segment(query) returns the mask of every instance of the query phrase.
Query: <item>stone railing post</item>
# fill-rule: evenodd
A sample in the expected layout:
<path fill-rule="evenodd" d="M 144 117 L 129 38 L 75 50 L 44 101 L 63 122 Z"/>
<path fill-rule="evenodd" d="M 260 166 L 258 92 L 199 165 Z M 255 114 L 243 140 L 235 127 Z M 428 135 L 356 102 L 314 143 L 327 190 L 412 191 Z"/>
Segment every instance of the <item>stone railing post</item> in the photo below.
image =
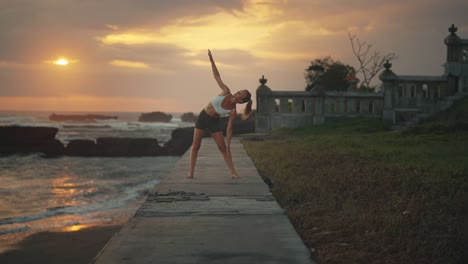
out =
<path fill-rule="evenodd" d="M 271 112 L 275 110 L 274 101 L 271 97 L 272 93 L 271 89 L 266 85 L 267 79 L 266 80 L 262 74 L 262 79 L 259 79 L 260 84 L 256 90 L 256 104 L 257 106 L 255 118 L 255 130 L 258 132 L 266 132 L 271 130 Z"/>
<path fill-rule="evenodd" d="M 382 120 L 385 126 L 391 126 L 396 124 L 396 117 L 393 100 L 394 96 L 394 92 L 399 92 L 395 90 L 398 89 L 397 84 L 397 77 L 395 73 L 390 69 L 392 65 L 388 60 L 384 65 L 385 69 L 380 75 L 379 78 L 383 82 L 384 96 L 384 105 L 382 115 Z"/>

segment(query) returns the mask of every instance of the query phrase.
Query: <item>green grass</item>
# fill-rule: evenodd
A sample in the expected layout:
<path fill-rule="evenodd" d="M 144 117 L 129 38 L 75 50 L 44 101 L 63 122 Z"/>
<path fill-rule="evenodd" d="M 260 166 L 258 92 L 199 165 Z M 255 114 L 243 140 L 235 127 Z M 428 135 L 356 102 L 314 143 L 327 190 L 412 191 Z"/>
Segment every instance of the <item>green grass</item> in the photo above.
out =
<path fill-rule="evenodd" d="M 276 131 L 284 139 L 260 141 L 243 141 L 244 145 L 262 176 L 273 182 L 272 191 L 280 204 L 287 210 L 289 218 L 308 247 L 313 249 L 313 258 L 320 263 L 468 263 L 468 131 L 456 124 L 465 122 L 468 114 L 468 100 L 462 100 L 449 110 L 427 121 L 415 128 L 399 132 L 385 130 L 379 120 L 361 118 L 347 119 L 328 124 L 300 129 Z M 444 129 L 430 130 L 435 127 Z"/>

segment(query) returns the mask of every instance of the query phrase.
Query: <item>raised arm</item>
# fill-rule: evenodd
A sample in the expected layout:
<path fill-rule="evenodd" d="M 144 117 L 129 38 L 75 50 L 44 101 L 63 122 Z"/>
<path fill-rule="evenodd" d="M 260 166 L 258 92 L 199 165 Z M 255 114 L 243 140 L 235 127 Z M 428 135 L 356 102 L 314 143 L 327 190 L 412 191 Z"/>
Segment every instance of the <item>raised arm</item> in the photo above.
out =
<path fill-rule="evenodd" d="M 211 64 L 214 77 L 218 84 L 221 89 L 222 89 L 224 95 L 225 94 L 229 94 L 230 92 L 229 88 L 222 82 L 220 75 L 213 58 L 210 50 L 208 50 L 208 54 Z"/>

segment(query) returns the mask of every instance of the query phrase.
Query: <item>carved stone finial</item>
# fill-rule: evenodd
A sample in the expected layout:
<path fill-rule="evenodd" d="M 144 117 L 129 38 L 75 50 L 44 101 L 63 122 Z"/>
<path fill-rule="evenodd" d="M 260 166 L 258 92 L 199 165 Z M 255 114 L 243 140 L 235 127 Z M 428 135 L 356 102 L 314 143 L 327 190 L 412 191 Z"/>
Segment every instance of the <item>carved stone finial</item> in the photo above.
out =
<path fill-rule="evenodd" d="M 383 65 L 386 70 L 389 71 L 392 65 L 389 61 L 388 59 L 384 65 Z"/>
<path fill-rule="evenodd" d="M 265 85 L 267 83 L 267 79 L 264 78 L 264 76 L 263 74 L 261 79 L 259 79 L 259 82 L 263 85 Z"/>
<path fill-rule="evenodd" d="M 449 31 L 453 36 L 455 34 L 458 28 L 454 26 L 454 24 L 452 24 L 452 25 L 449 29 Z"/>
<path fill-rule="evenodd" d="M 388 59 L 384 65 L 383 65 L 385 69 L 379 76 L 379 79 L 385 82 L 386 81 L 391 81 L 396 79 L 397 77 L 394 72 L 390 69 L 392 65 L 389 61 Z"/>

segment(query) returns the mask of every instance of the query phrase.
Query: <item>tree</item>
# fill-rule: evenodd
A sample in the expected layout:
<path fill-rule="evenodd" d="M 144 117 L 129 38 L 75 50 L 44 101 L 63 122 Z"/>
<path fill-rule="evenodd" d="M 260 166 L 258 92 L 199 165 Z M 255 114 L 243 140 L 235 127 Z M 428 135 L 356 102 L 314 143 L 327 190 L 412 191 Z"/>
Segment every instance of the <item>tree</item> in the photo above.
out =
<path fill-rule="evenodd" d="M 350 74 L 354 75 L 356 71 L 352 66 L 346 65 L 339 61 L 333 60 L 330 56 L 322 58 L 313 60 L 310 65 L 306 70 L 305 77 L 307 85 L 305 89 L 309 91 L 320 82 L 324 89 L 329 91 L 333 90 L 338 91 L 346 91 L 349 85 L 349 82 L 345 80 L 346 76 L 350 75 Z"/>
<path fill-rule="evenodd" d="M 375 90 L 370 85 L 373 78 L 384 68 L 384 64 L 387 60 L 390 61 L 397 59 L 395 53 L 389 53 L 383 56 L 378 52 L 375 51 L 371 53 L 372 44 L 366 44 L 366 42 L 361 42 L 359 38 L 356 37 L 356 35 L 352 35 L 348 32 L 349 37 L 352 49 L 355 56 L 359 63 L 359 67 L 356 73 L 360 73 L 363 79 L 360 85 L 360 89 Z"/>

